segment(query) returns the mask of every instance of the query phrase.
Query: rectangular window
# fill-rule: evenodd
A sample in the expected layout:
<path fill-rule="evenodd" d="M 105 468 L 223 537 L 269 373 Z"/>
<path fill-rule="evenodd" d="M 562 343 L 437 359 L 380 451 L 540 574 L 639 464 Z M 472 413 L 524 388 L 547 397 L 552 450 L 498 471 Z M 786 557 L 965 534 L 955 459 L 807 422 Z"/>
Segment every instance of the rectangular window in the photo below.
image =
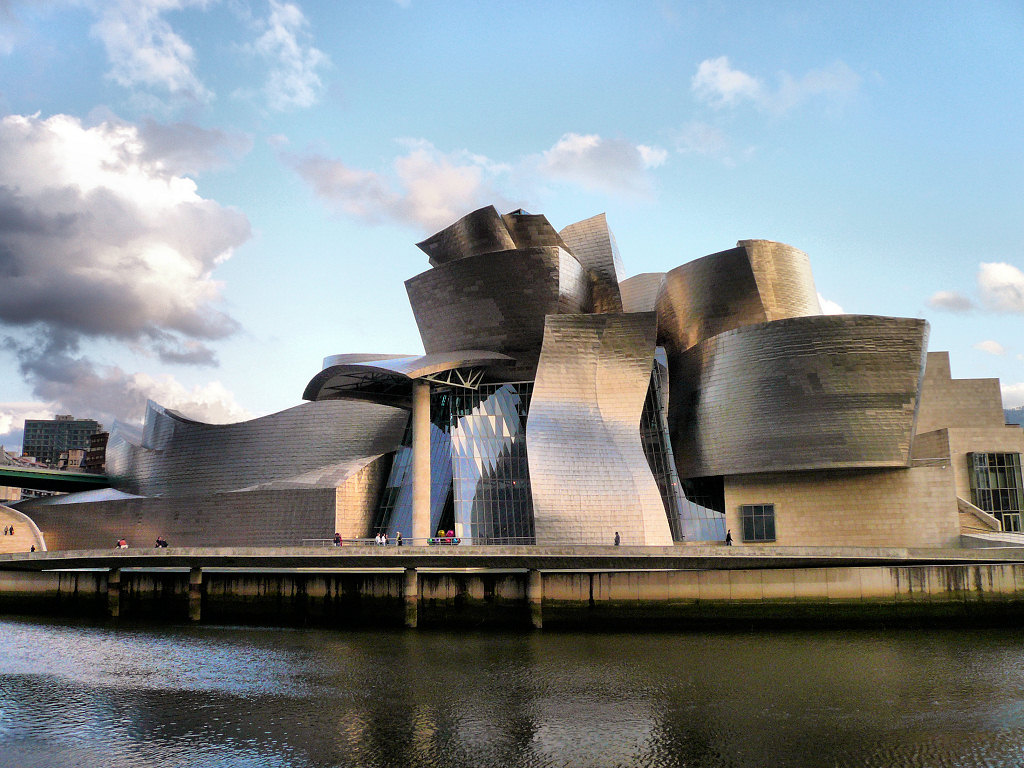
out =
<path fill-rule="evenodd" d="M 1005 531 L 1018 531 L 1021 527 L 1021 514 L 1024 510 L 1024 484 L 1021 473 L 1021 459 L 1019 453 L 979 453 L 968 453 L 972 498 L 972 502 L 981 509 L 992 514 L 1001 520 Z"/>
<path fill-rule="evenodd" d="M 748 542 L 771 542 L 776 540 L 774 504 L 740 505 L 740 512 L 743 541 Z"/>

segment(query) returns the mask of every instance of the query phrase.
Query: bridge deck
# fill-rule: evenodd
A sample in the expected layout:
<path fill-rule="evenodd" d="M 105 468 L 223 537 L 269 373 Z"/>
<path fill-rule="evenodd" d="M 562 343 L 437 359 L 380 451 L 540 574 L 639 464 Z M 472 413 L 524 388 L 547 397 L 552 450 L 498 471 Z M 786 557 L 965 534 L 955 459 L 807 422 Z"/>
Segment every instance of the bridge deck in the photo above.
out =
<path fill-rule="evenodd" d="M 107 475 L 30 467 L 0 466 L 0 485 L 11 487 L 50 491 L 73 492 L 111 487 Z"/>

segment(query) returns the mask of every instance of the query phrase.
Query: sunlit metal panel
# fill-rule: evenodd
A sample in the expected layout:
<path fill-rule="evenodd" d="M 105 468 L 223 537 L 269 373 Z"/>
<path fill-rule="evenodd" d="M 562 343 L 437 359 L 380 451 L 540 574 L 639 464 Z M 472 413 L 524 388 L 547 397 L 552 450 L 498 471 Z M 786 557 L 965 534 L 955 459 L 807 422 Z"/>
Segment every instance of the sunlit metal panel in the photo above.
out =
<path fill-rule="evenodd" d="M 479 254 L 514 249 L 516 245 L 501 217 L 493 206 L 488 206 L 469 213 L 448 227 L 416 245 L 428 255 L 430 264 L 435 266 Z"/>
<path fill-rule="evenodd" d="M 558 247 L 536 247 L 468 257 L 429 270 L 406 281 L 406 287 L 425 350 L 429 354 L 463 350 L 491 350 L 513 357 L 517 363 L 497 370 L 494 377 L 507 380 L 532 379 L 543 339 L 545 318 L 548 314 L 585 312 L 590 310 L 590 284 L 586 271 L 571 254 Z"/>
<path fill-rule="evenodd" d="M 666 277 L 665 273 L 643 273 L 622 281 L 619 285 L 623 308 L 626 313 L 656 311 L 658 297 L 665 283 Z"/>
<path fill-rule="evenodd" d="M 616 530 L 626 544 L 670 545 L 672 538 L 661 496 L 641 444 L 640 421 L 650 381 L 655 349 L 656 315 L 652 313 L 549 316 L 547 320 L 543 348 L 527 425 L 527 444 L 537 543 L 611 544 Z"/>
<path fill-rule="evenodd" d="M 408 410 L 364 401 L 329 400 L 305 404 L 261 418 L 233 424 L 217 425 L 192 421 L 150 402 L 140 444 L 133 443 L 131 435 L 114 432 L 108 445 L 108 472 L 115 488 L 148 496 L 182 496 L 255 488 L 289 480 L 307 487 L 338 487 L 348 475 L 361 470 L 368 459 L 397 450 L 408 418 Z"/>
<path fill-rule="evenodd" d="M 572 252 L 585 268 L 591 271 L 594 277 L 594 312 L 622 312 L 623 306 L 619 289 L 619 282 L 625 273 L 614 236 L 607 224 L 605 213 L 569 225 L 561 230 L 559 234 Z"/>
<path fill-rule="evenodd" d="M 671 392 L 669 422 L 679 473 L 682 478 L 823 468 L 892 467 L 908 465 L 929 329 L 925 320 L 855 315 L 831 315 L 794 318 L 739 328 L 705 340 L 684 353 L 670 358 Z"/>

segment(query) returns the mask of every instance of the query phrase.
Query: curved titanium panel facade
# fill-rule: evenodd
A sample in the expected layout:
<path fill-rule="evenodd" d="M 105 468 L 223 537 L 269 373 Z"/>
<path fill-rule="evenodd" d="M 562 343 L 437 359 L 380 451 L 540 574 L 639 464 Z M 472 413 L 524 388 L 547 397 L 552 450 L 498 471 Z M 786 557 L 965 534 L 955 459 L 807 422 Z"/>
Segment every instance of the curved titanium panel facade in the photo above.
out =
<path fill-rule="evenodd" d="M 664 288 L 658 300 L 659 338 L 671 353 L 688 349 L 702 340 L 739 327 L 788 318 L 821 314 L 807 254 L 791 246 L 766 240 L 744 240 L 735 248 L 692 261 L 668 272 Z"/>
<path fill-rule="evenodd" d="M 398 449 L 409 414 L 404 409 L 363 401 L 327 400 L 302 405 L 258 419 L 234 424 L 214 425 L 187 420 L 150 402 L 141 445 L 133 445 L 131 439 L 112 435 L 107 454 L 108 472 L 116 488 L 148 496 L 189 496 L 238 490 L 290 480 L 306 487 L 337 487 L 347 476 L 362 469 L 366 460 Z M 321 471 L 319 478 L 309 474 Z"/>
<path fill-rule="evenodd" d="M 760 296 L 769 320 L 822 314 L 814 282 L 809 258 L 805 252 L 786 244 L 767 240 L 740 240 L 736 246 L 745 249 L 752 267 Z"/>
<path fill-rule="evenodd" d="M 530 214 L 520 210 L 502 215 L 502 220 L 515 244 L 515 248 L 519 249 L 531 247 L 554 246 L 569 250 L 565 243 L 543 214 Z"/>
<path fill-rule="evenodd" d="M 708 339 L 670 360 L 671 389 L 669 423 L 679 474 L 682 478 L 810 469 L 908 466 L 929 327 L 925 320 L 851 315 L 831 315 L 795 318 L 736 329 Z"/>
<path fill-rule="evenodd" d="M 479 254 L 514 249 L 516 245 L 501 217 L 493 206 L 487 206 L 466 215 L 450 226 L 416 245 L 428 255 L 430 264 L 435 266 Z"/>
<path fill-rule="evenodd" d="M 666 273 L 642 273 L 622 281 L 619 285 L 623 311 L 628 313 L 656 311 L 658 297 L 666 280 Z"/>
<path fill-rule="evenodd" d="M 752 268 L 745 249 L 735 248 L 689 262 L 666 273 L 666 280 L 657 302 L 659 338 L 670 354 L 690 348 L 702 340 L 737 327 L 765 322 L 768 318 L 761 300 Z"/>
<path fill-rule="evenodd" d="M 614 236 L 607 224 L 605 213 L 595 216 L 570 225 L 562 229 L 559 234 L 575 257 L 594 275 L 594 312 L 624 312 L 619 289 L 619 280 L 624 273 L 624 269 Z"/>
<path fill-rule="evenodd" d="M 434 268 L 406 281 L 406 287 L 425 350 L 429 354 L 463 350 L 494 350 L 516 359 L 516 365 L 510 365 L 495 376 L 507 379 L 532 379 L 544 334 L 544 320 L 547 315 L 585 312 L 590 310 L 590 286 L 586 271 L 570 253 L 557 247 L 537 247 L 469 257 Z"/>
<path fill-rule="evenodd" d="M 572 315 L 552 316 L 547 319 L 543 347 L 528 418 L 526 434 L 537 543 L 611 544 L 617 530 L 625 544 L 669 545 L 673 542 L 664 505 L 641 443 L 640 423 L 654 362 L 656 318 L 653 312 L 628 314 Z"/>

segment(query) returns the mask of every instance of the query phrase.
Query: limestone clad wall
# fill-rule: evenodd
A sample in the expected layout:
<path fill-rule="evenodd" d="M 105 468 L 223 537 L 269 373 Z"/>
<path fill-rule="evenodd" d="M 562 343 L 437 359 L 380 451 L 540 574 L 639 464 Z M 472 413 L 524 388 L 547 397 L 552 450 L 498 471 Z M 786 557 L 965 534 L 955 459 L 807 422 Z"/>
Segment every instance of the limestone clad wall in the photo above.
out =
<path fill-rule="evenodd" d="M 743 545 L 739 506 L 749 504 L 775 504 L 776 545 L 839 546 L 864 546 L 954 547 L 959 545 L 960 526 L 951 466 L 925 466 L 910 469 L 806 472 L 765 475 L 730 476 L 725 478 L 726 519 L 736 544 Z"/>
<path fill-rule="evenodd" d="M 950 452 L 950 461 L 953 468 L 957 495 L 972 502 L 970 487 L 970 469 L 967 454 L 971 452 L 1014 453 L 1024 453 L 1024 428 L 1018 425 L 1002 425 L 993 427 L 956 428 L 947 430 Z"/>
<path fill-rule="evenodd" d="M 928 352 L 919 405 L 916 431 L 920 434 L 947 427 L 1001 427 L 1005 422 L 999 380 L 995 378 L 979 379 L 952 379 L 950 373 L 949 352 Z"/>

